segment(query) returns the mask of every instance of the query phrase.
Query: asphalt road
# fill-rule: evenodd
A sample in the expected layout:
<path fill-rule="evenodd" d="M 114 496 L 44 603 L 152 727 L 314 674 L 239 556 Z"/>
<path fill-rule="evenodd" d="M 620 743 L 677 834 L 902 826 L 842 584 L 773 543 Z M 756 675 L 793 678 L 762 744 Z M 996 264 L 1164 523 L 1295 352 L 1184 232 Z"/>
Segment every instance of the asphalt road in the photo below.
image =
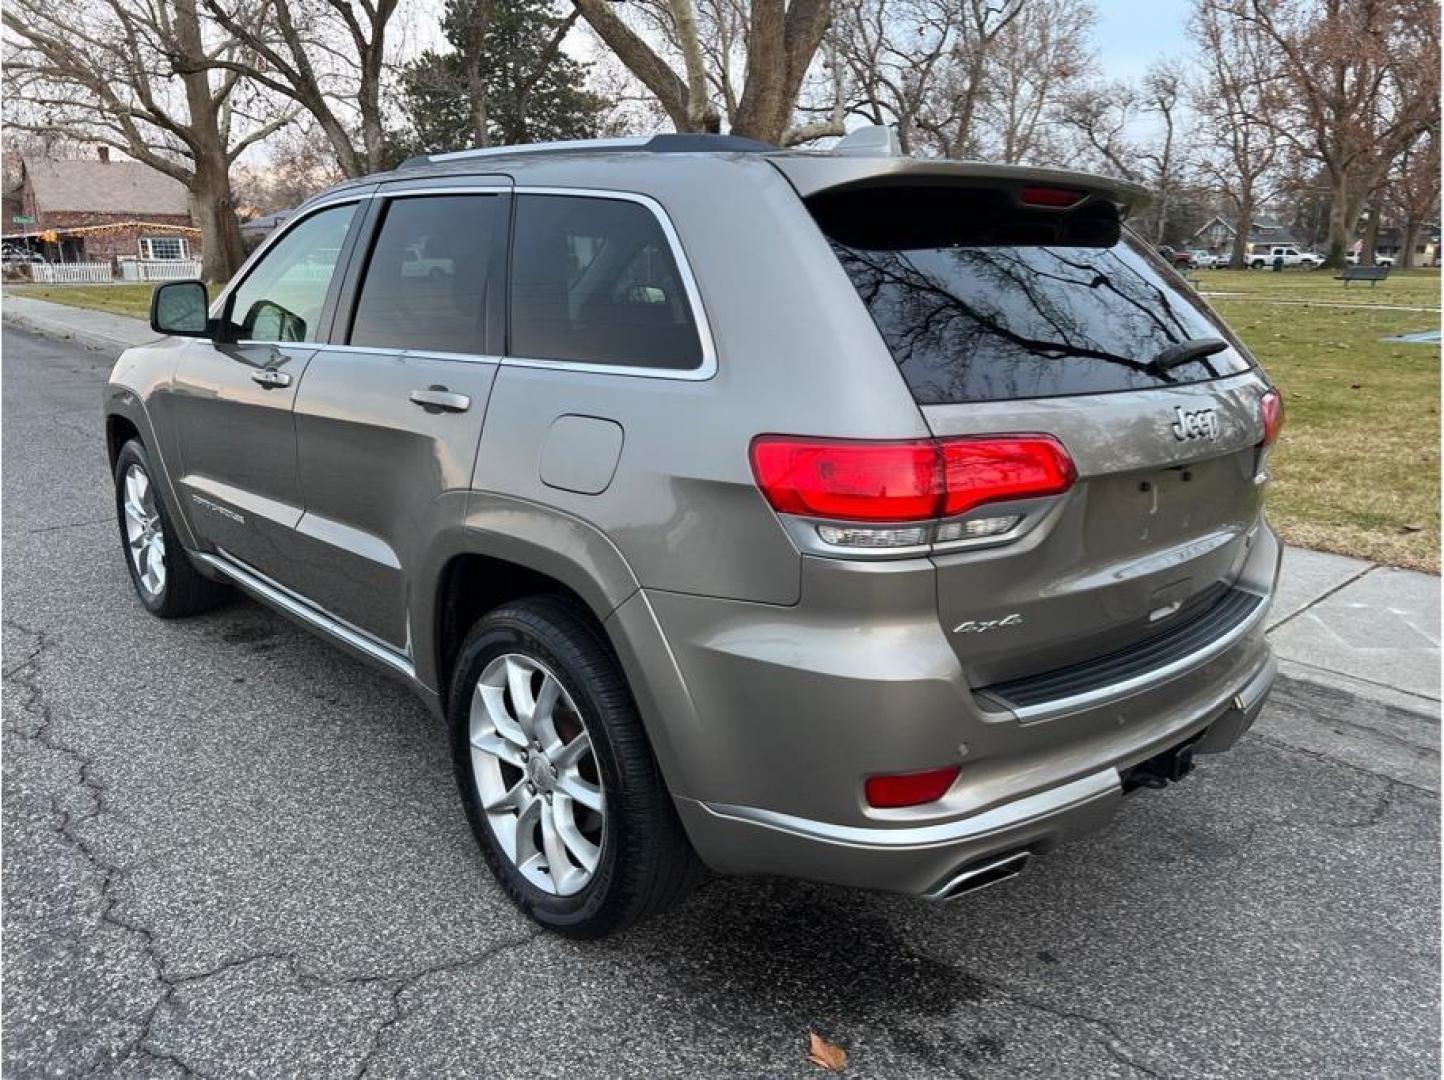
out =
<path fill-rule="evenodd" d="M 455 795 L 442 728 L 402 689 L 249 601 L 203 618 L 167 624 L 147 616 L 132 596 L 113 519 L 98 406 L 105 356 L 6 329 L 3 341 L 4 786 L 4 1075 L 426 1076 L 819 1076 L 804 1054 L 809 1028 L 847 1048 L 850 1076 L 1437 1076 L 1439 1068 L 1438 756 L 1412 750 L 1407 771 L 1351 745 L 1344 700 L 1277 695 L 1258 733 L 1230 755 L 1207 759 L 1185 784 L 1128 799 L 1112 829 L 1042 859 L 1023 877 L 949 906 L 784 882 L 715 880 L 677 912 L 599 945 L 542 935 L 504 903 L 474 848 Z M 1328 729 L 1327 740 L 1287 736 Z"/>

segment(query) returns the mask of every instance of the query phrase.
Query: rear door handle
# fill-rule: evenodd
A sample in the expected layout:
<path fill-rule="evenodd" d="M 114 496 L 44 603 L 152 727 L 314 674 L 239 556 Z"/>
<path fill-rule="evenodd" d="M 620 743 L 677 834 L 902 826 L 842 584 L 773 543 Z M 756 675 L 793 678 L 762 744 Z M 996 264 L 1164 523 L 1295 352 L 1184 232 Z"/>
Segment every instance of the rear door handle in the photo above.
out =
<path fill-rule="evenodd" d="M 266 388 L 282 388 L 290 386 L 292 382 L 292 376 L 286 372 L 269 368 L 263 368 L 253 372 L 251 377 L 254 382 Z"/>
<path fill-rule="evenodd" d="M 443 411 L 456 412 L 463 412 L 469 409 L 472 400 L 468 396 L 450 391 L 443 386 L 433 386 L 427 389 L 411 391 L 410 400 L 432 413 L 438 413 Z"/>

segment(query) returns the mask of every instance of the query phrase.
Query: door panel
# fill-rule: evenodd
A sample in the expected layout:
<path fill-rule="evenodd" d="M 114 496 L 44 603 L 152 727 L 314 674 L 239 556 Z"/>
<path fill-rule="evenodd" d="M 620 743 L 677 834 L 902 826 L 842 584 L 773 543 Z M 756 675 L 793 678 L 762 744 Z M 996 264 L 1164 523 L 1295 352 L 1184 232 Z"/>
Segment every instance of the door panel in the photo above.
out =
<path fill-rule="evenodd" d="M 444 527 L 459 524 L 464 500 L 446 497 L 468 489 L 502 340 L 502 275 L 510 213 L 507 187 L 486 185 L 471 193 L 415 193 L 377 200 L 375 233 L 362 267 L 345 286 L 355 309 L 338 312 L 335 336 L 348 342 L 330 345 L 314 359 L 295 405 L 299 483 L 305 509 L 295 531 L 295 588 L 337 618 L 395 648 L 409 651 L 409 584 L 425 557 L 427 543 Z"/>
<path fill-rule="evenodd" d="M 487 400 L 496 371 L 496 364 L 332 348 L 316 358 L 295 407 L 301 485 L 306 509 L 297 526 L 293 570 L 298 590 L 333 615 L 401 650 L 408 645 L 408 576 L 423 560 L 427 540 L 445 527 L 459 522 L 463 500 L 447 500 L 443 494 L 468 488 Z M 413 392 L 434 387 L 469 398 L 465 411 L 434 411 L 410 400 Z"/>
<path fill-rule="evenodd" d="M 316 347 L 282 344 L 220 345 L 200 340 L 188 346 L 179 364 L 171 396 L 182 467 L 180 479 L 181 495 L 198 536 L 274 577 L 284 565 L 289 536 L 301 514 L 292 408 L 302 378 Z M 252 380 L 255 375 L 268 372 L 289 375 L 289 386 L 267 386 Z"/>

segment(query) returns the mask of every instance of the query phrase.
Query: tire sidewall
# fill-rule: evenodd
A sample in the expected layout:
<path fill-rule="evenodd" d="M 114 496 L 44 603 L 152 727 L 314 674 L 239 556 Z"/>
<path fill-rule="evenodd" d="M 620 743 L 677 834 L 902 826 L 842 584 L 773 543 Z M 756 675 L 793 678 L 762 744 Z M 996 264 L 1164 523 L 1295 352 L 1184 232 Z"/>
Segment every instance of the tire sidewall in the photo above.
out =
<path fill-rule="evenodd" d="M 454 768 L 465 813 L 491 870 L 513 901 L 535 919 L 558 930 L 579 929 L 597 919 L 608 902 L 618 871 L 619 853 L 626 844 L 626 824 L 619 810 L 623 783 L 605 719 L 606 705 L 598 699 L 593 684 L 578 668 L 575 648 L 561 632 L 525 614 L 505 609 L 490 615 L 466 641 L 458 658 L 448 703 Z M 498 845 L 479 800 L 470 747 L 470 706 L 476 683 L 488 663 L 504 653 L 521 653 L 545 665 L 561 682 L 579 711 L 591 742 L 603 784 L 606 825 L 599 864 L 591 880 L 580 892 L 566 897 L 543 892 L 524 877 Z"/>

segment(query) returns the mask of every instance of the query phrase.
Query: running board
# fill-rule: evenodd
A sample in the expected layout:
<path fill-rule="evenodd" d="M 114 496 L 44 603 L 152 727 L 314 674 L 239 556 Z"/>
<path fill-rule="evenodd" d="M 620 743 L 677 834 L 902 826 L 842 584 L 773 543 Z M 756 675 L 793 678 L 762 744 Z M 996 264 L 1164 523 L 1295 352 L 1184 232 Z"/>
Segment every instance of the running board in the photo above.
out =
<path fill-rule="evenodd" d="M 415 680 L 414 666 L 405 656 L 350 627 L 255 572 L 225 557 L 208 553 L 193 553 L 194 557 L 259 599 L 291 616 L 310 628 L 334 639 L 410 679 Z"/>

